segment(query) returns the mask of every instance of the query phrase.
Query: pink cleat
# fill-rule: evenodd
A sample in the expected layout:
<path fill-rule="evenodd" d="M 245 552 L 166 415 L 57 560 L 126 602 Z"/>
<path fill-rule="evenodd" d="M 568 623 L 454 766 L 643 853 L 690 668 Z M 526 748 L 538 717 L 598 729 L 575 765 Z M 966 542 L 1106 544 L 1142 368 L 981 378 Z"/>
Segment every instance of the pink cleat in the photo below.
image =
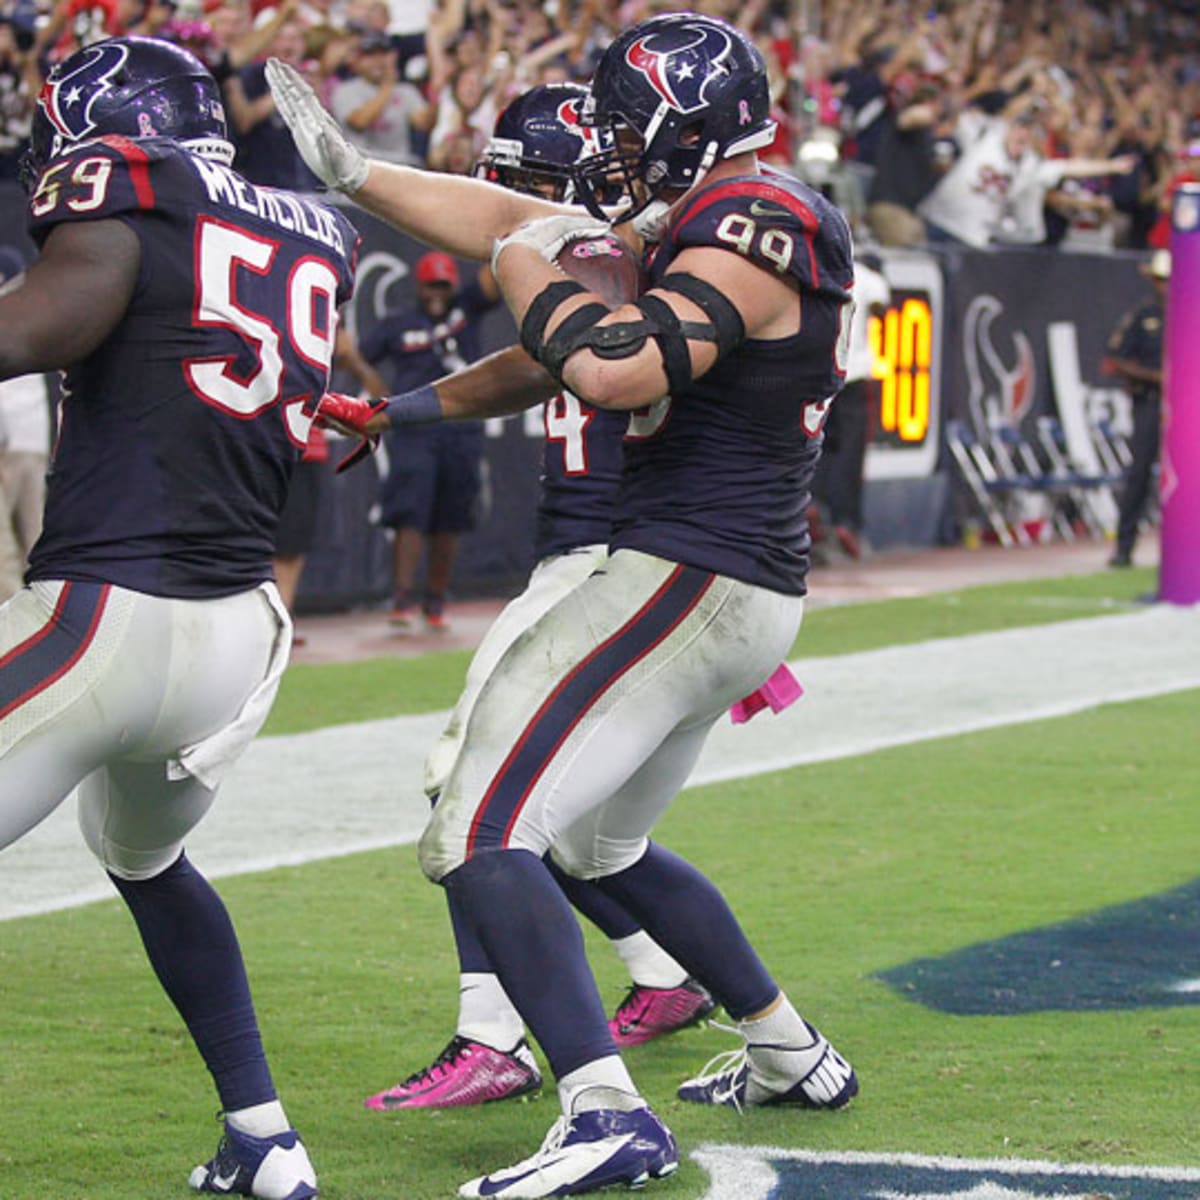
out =
<path fill-rule="evenodd" d="M 508 1053 L 456 1035 L 433 1063 L 389 1089 L 369 1097 L 363 1102 L 367 1108 L 379 1111 L 402 1109 L 464 1107 L 521 1096 L 541 1088 L 542 1079 L 531 1051 L 524 1037 Z"/>
<path fill-rule="evenodd" d="M 716 1008 L 715 1001 L 701 984 L 690 977 L 676 988 L 654 988 L 633 984 L 609 1023 L 610 1031 L 618 1047 L 632 1046 L 698 1023 Z"/>

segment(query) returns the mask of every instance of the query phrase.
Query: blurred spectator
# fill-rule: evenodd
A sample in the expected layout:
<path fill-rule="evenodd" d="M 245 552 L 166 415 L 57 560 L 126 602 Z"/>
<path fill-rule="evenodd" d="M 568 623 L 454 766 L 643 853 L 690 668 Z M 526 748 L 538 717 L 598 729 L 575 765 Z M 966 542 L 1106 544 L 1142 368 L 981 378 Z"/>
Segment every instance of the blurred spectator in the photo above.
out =
<path fill-rule="evenodd" d="M 237 152 L 234 166 L 251 182 L 262 185 L 300 191 L 314 191 L 319 184 L 298 155 L 290 132 L 278 114 L 266 80 L 264 55 L 263 61 L 255 61 L 226 80 L 224 93 Z M 265 27 L 274 21 L 277 27 L 267 52 L 303 71 L 311 71 L 311 65 L 305 56 L 305 35 L 299 20 L 293 17 L 278 20 L 278 13 L 266 9 L 260 19 Z"/>
<path fill-rule="evenodd" d="M 11 179 L 17 176 L 19 161 L 28 140 L 35 97 L 40 87 L 40 79 L 33 47 L 33 20 L 31 15 L 24 14 L 25 23 L 21 23 L 15 10 L 12 15 L 0 16 L 0 179 Z"/>
<path fill-rule="evenodd" d="M 426 101 L 416 87 L 399 79 L 396 53 L 387 35 L 364 35 L 350 61 L 353 77 L 333 83 L 330 98 L 330 111 L 346 128 L 351 140 L 368 156 L 396 163 L 421 165 L 422 159 L 414 144 L 413 130 L 429 132 L 437 119 L 437 105 Z"/>
<path fill-rule="evenodd" d="M 1169 246 L 1171 227 L 1171 211 L 1175 192 L 1182 184 L 1200 182 L 1200 138 L 1183 145 L 1176 155 L 1171 172 L 1158 190 L 1159 197 L 1157 219 L 1147 235 L 1146 243 L 1149 247 L 1164 249 Z"/>
<path fill-rule="evenodd" d="M 429 140 L 428 165 L 435 170 L 468 173 L 490 136 L 497 115 L 497 106 L 482 67 L 472 66 L 459 69 L 450 85 L 446 88 L 438 106 L 438 115 Z"/>
<path fill-rule="evenodd" d="M 938 180 L 934 156 L 934 128 L 941 114 L 936 99 L 936 85 L 909 72 L 902 72 L 893 78 L 887 90 L 886 107 L 879 121 L 875 170 L 867 195 L 867 219 L 877 241 L 883 246 L 913 246 L 925 242 L 925 226 L 915 210 Z"/>
<path fill-rule="evenodd" d="M 28 555 L 41 532 L 45 493 L 45 482 L 51 442 L 51 404 L 47 375 L 38 373 L 0 381 L 0 601 L 6 600 L 21 588 Z M 0 295 L 20 286 L 26 266 L 23 254 L 11 246 L 0 246 Z"/>
<path fill-rule="evenodd" d="M 961 115 L 958 127 L 961 155 L 919 206 L 932 240 L 955 241 L 979 248 L 995 243 L 1036 245 L 1046 240 L 1044 205 L 1047 194 L 1062 179 L 1128 173 L 1136 164 L 1131 156 L 1113 159 L 1045 159 L 1036 148 L 1043 131 L 1036 111 L 1028 108 L 1012 117 L 988 117 L 974 109 Z"/>
<path fill-rule="evenodd" d="M 1048 244 L 1070 250 L 1110 251 L 1115 243 L 1115 210 L 1108 176 L 1081 176 L 1064 179 L 1047 193 L 1045 217 Z M 1085 126 L 1074 132 L 1070 148 L 1074 157 L 1099 157 L 1103 149 L 1102 133 L 1097 127 Z"/>
<path fill-rule="evenodd" d="M 417 612 L 416 579 L 423 555 L 427 559 L 420 608 L 429 629 L 445 629 L 444 609 L 461 535 L 474 528 L 483 450 L 483 422 L 460 421 L 398 428 L 385 435 L 389 469 L 382 488 L 381 523 L 393 529 L 393 599 L 389 622 L 402 631 L 411 628 Z M 433 251 L 420 258 L 415 266 L 417 306 L 389 313 L 359 342 L 362 355 L 371 364 L 384 364 L 390 394 L 414 390 L 464 366 L 481 356 L 479 319 L 499 302 L 499 290 L 489 269 L 481 266 L 477 279 L 460 290 L 459 267 L 450 255 Z"/>

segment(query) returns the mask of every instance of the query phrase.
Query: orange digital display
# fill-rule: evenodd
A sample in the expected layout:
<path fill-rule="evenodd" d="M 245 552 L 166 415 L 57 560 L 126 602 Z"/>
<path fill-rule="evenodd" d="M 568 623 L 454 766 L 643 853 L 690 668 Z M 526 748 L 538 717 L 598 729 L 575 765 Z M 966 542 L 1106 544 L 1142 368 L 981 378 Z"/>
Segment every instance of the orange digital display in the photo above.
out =
<path fill-rule="evenodd" d="M 929 432 L 931 415 L 931 371 L 934 342 L 934 317 L 928 296 L 921 292 L 893 289 L 892 301 L 883 316 L 871 316 L 867 324 L 873 362 L 873 375 L 881 383 L 880 422 L 877 440 L 899 446 L 911 446 L 923 444 Z"/>

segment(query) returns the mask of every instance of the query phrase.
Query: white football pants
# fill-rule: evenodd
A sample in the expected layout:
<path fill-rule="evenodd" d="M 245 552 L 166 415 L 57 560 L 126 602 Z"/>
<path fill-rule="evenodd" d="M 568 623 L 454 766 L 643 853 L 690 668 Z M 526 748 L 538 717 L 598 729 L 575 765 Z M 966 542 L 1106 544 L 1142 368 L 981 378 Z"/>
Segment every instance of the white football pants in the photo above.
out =
<path fill-rule="evenodd" d="M 481 641 L 469 665 L 463 690 L 444 730 L 425 761 L 424 790 L 432 798 L 440 793 L 460 751 L 470 714 L 483 687 L 512 643 L 607 559 L 607 545 L 584 546 L 543 560 L 534 569 L 525 590 L 504 607 Z"/>
<path fill-rule="evenodd" d="M 264 722 L 290 650 L 291 623 L 272 583 L 219 600 L 163 599 L 103 584 L 50 581 L 28 585 L 0 609 L 0 848 L 9 845 L 47 816 L 78 786 L 80 823 L 87 843 L 106 869 L 130 880 L 154 877 L 178 857 L 184 838 L 210 807 L 221 778 Z"/>
<path fill-rule="evenodd" d="M 620 550 L 551 608 L 507 649 L 483 686 L 466 724 L 465 739 L 420 843 L 421 867 L 436 881 L 475 854 L 500 849 L 526 849 L 541 857 L 550 847 L 565 870 L 584 878 L 602 877 L 630 867 L 645 851 L 647 835 L 690 773 L 711 725 L 734 703 L 760 687 L 785 658 L 800 628 L 803 600 L 628 550 Z"/>

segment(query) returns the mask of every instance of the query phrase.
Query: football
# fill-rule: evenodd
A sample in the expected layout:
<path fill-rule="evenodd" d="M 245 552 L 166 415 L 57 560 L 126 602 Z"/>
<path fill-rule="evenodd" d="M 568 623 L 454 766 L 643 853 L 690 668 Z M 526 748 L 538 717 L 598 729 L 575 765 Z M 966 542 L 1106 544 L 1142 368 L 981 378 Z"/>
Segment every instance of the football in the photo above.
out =
<path fill-rule="evenodd" d="M 606 233 L 600 236 L 580 238 L 567 243 L 557 255 L 555 262 L 559 269 L 591 291 L 599 295 L 608 306 L 613 307 L 635 300 L 645 284 L 640 258 L 615 234 Z"/>

